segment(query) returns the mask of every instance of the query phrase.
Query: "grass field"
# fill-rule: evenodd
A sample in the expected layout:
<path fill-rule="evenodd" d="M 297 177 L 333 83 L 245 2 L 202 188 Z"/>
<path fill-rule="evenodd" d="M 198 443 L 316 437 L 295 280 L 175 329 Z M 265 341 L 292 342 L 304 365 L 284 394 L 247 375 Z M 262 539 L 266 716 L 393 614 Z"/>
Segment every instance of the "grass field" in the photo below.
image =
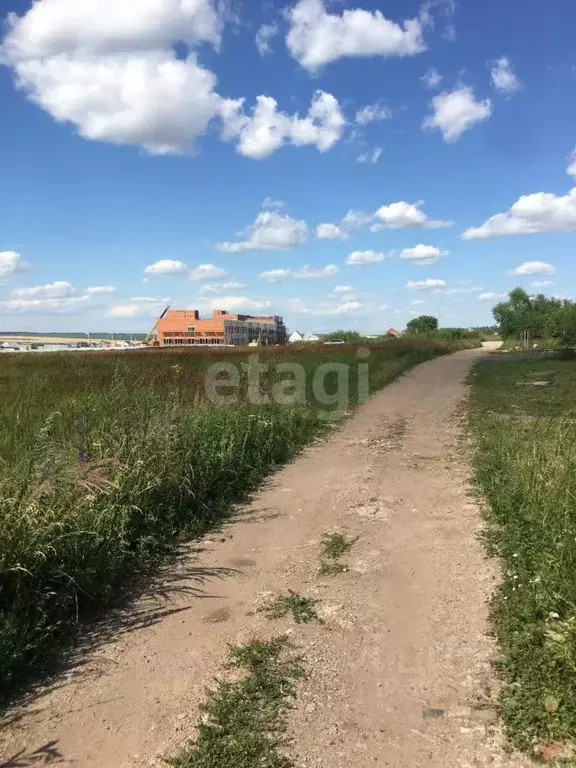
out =
<path fill-rule="evenodd" d="M 502 653 L 500 666 L 504 683 L 501 700 L 502 712 L 515 745 L 532 750 L 536 744 L 553 756 L 560 753 L 560 743 L 576 739 L 576 362 L 545 359 L 496 359 L 480 361 L 473 375 L 471 422 L 477 448 L 475 463 L 476 478 L 489 503 L 487 540 L 490 550 L 503 558 L 503 578 L 493 606 L 494 625 Z"/>
<path fill-rule="evenodd" d="M 151 567 L 173 546 L 218 524 L 271 470 L 290 459 L 345 410 L 354 406 L 363 390 L 375 391 L 415 364 L 463 346 L 425 340 L 394 340 L 371 346 L 369 359 L 357 356 L 357 347 L 261 350 L 261 362 L 269 364 L 260 381 L 261 393 L 275 393 L 286 379 L 285 363 L 298 363 L 304 379 L 303 390 L 292 404 L 255 404 L 246 351 L 154 351 L 84 354 L 4 355 L 0 361 L 0 695 L 5 696 L 22 681 L 51 669 L 64 643 L 82 622 L 116 597 L 131 574 Z M 236 401 L 228 405 L 215 405 L 206 398 L 204 383 L 211 364 L 227 362 L 240 368 Z M 313 383 L 320 366 L 336 362 L 348 373 L 325 371 L 320 392 Z M 346 383 L 346 399 L 334 396 Z"/>

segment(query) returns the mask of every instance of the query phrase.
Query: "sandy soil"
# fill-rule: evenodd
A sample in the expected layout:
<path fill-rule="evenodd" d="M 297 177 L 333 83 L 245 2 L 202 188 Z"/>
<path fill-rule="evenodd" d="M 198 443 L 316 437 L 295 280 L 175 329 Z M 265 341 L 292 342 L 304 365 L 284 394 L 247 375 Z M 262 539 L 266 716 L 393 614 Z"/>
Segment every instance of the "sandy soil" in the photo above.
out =
<path fill-rule="evenodd" d="M 205 689 L 224 664 L 228 643 L 275 635 L 289 628 L 306 660 L 309 676 L 300 687 L 298 703 L 290 718 L 298 766 L 437 768 L 527 765 L 523 758 L 505 755 L 495 709 L 496 684 L 489 663 L 496 653 L 488 633 L 487 603 L 496 579 L 494 565 L 486 560 L 477 537 L 482 518 L 467 486 L 469 470 L 458 441 L 457 409 L 465 394 L 464 380 L 473 362 L 486 352 L 473 350 L 426 363 L 375 396 L 326 441 L 317 444 L 274 477 L 222 532 L 187 550 L 138 600 L 94 630 L 70 671 L 24 706 L 13 711 L 0 736 L 2 766 L 49 764 L 90 768 L 129 768 L 163 765 L 159 757 L 170 754 L 192 734 Z M 288 620 L 271 622 L 253 610 L 267 595 L 286 594 L 288 589 L 318 598 L 325 625 L 291 625 Z M 317 573 L 322 535 L 338 529 L 360 538 L 345 558 L 350 570 L 332 578 Z"/>

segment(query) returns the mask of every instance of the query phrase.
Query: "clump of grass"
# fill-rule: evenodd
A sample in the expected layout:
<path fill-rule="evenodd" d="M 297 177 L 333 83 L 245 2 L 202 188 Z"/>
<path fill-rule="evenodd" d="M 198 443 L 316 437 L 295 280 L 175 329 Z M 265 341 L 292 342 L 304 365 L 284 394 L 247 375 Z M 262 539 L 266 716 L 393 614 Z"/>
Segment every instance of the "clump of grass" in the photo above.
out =
<path fill-rule="evenodd" d="M 231 647 L 228 668 L 244 670 L 246 674 L 238 681 L 217 680 L 215 690 L 211 692 L 203 708 L 203 714 L 197 725 L 196 741 L 169 762 L 173 768 L 269 768 L 291 768 L 293 762 L 285 753 L 289 743 L 286 734 L 286 717 L 296 693 L 296 683 L 304 673 L 301 659 L 289 653 L 290 645 L 286 636 L 266 641 L 254 641 L 245 645 Z"/>
<path fill-rule="evenodd" d="M 320 601 L 316 599 L 304 597 L 289 589 L 289 594 L 280 596 L 268 602 L 259 608 L 258 612 L 264 613 L 269 619 L 276 619 L 291 615 L 296 623 L 308 623 L 314 620 L 322 624 L 322 620 L 316 611 L 315 607 Z"/>
<path fill-rule="evenodd" d="M 498 666 L 502 676 L 501 710 L 511 738 L 517 746 L 532 751 L 536 742 L 570 742 L 576 739 L 576 515 L 576 412 L 573 401 L 576 363 L 568 362 L 527 360 L 486 361 L 477 366 L 473 382 L 470 420 L 476 444 L 475 477 L 488 502 L 486 539 L 490 551 L 502 559 L 503 578 L 493 603 L 493 623 L 502 653 Z M 536 395 L 532 388 L 514 386 L 520 376 L 554 369 L 555 385 Z"/>
<path fill-rule="evenodd" d="M 350 551 L 358 538 L 349 537 L 344 534 L 339 533 L 325 534 L 323 538 L 323 556 L 319 568 L 320 575 L 334 575 L 343 572 L 347 569 L 346 565 L 339 562 L 340 557 Z"/>
<path fill-rule="evenodd" d="M 322 560 L 318 569 L 319 575 L 336 575 L 343 572 L 347 571 L 347 566 L 339 562 L 335 561 L 330 561 Z"/>
<path fill-rule="evenodd" d="M 323 541 L 323 552 L 324 556 L 333 560 L 337 560 L 343 555 L 349 552 L 358 539 L 358 537 L 354 538 L 348 537 L 344 534 L 338 533 L 333 533 L 331 534 L 325 534 Z"/>

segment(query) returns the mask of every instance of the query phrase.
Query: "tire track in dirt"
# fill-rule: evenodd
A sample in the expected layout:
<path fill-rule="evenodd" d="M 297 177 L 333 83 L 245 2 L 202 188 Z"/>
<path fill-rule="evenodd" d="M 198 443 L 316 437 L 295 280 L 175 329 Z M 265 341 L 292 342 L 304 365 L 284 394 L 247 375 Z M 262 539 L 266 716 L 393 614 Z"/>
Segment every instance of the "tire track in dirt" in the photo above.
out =
<path fill-rule="evenodd" d="M 45 764 L 93 768 L 131 768 L 163 765 L 161 757 L 173 753 L 193 733 L 200 703 L 226 657 L 228 644 L 290 631 L 305 656 L 309 677 L 302 685 L 291 723 L 297 765 L 347 768 L 379 765 L 397 768 L 512 766 L 529 765 L 523 757 L 505 755 L 494 709 L 497 686 L 489 663 L 496 653 L 488 633 L 488 600 L 496 577 L 495 566 L 486 560 L 476 536 L 482 523 L 479 510 L 468 494 L 468 467 L 459 450 L 456 410 L 465 394 L 465 376 L 482 351 L 464 351 L 423 364 L 375 396 L 327 440 L 313 446 L 290 465 L 278 472 L 223 531 L 187 548 L 178 562 L 165 568 L 152 589 L 93 633 L 91 649 L 79 655 L 77 664 L 27 704 L 11 712 L 0 734 L 0 754 L 6 766 Z M 325 623 L 294 627 L 288 620 L 269 621 L 254 609 L 271 595 L 286 594 L 288 589 L 323 601 L 316 606 Z M 349 570 L 334 577 L 318 574 L 322 535 L 337 530 L 360 538 L 345 558 Z"/>

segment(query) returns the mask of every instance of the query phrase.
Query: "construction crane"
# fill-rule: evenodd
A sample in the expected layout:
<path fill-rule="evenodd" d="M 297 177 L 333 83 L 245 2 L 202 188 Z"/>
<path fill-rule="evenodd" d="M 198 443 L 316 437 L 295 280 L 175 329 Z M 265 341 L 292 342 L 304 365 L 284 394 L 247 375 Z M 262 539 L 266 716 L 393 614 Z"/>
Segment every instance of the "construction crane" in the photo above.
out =
<path fill-rule="evenodd" d="M 153 338 L 158 322 L 164 317 L 169 310 L 170 306 L 168 305 L 157 319 L 151 329 L 143 343 L 148 346 L 154 346 L 157 342 Z"/>

